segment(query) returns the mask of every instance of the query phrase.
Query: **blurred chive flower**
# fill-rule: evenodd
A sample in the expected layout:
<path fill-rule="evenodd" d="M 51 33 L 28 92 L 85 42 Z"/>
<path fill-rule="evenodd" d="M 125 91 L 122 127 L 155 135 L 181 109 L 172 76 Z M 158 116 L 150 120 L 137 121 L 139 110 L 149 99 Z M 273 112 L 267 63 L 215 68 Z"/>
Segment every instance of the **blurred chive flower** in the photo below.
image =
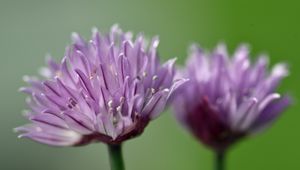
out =
<path fill-rule="evenodd" d="M 175 59 L 170 60 L 163 64 L 160 64 L 157 52 L 159 41 L 157 37 L 153 38 L 149 44 L 140 33 L 135 39 L 130 31 L 125 33 L 117 26 L 113 26 L 109 34 L 103 36 L 94 28 L 91 40 L 87 42 L 76 33 L 72 34 L 73 45 L 67 47 L 65 55 L 61 62 L 57 63 L 48 57 L 48 67 L 41 69 L 41 73 L 44 77 L 43 81 L 33 77 L 25 76 L 25 81 L 29 83 L 29 87 L 21 88 L 22 91 L 30 95 L 27 101 L 30 110 L 26 112 L 26 116 L 31 122 L 30 124 L 16 128 L 16 131 L 21 133 L 18 137 L 25 137 L 45 144 L 57 146 L 70 146 L 87 144 L 91 142 L 102 142 L 114 146 L 121 144 L 124 141 L 137 136 L 141 134 L 149 122 L 159 116 L 167 104 L 175 89 L 181 85 L 185 80 L 184 79 L 174 80 L 174 67 Z M 114 155 L 114 150 L 119 147 L 111 147 L 110 150 Z"/>
<path fill-rule="evenodd" d="M 191 80 L 182 86 L 178 91 L 174 104 L 174 108 L 175 114 L 178 119 L 195 137 L 218 153 L 219 164 L 222 164 L 223 155 L 226 149 L 242 138 L 248 135 L 259 131 L 267 127 L 281 114 L 283 110 L 289 106 L 290 100 L 287 95 L 282 96 L 275 91 L 282 78 L 288 75 L 288 71 L 285 64 L 276 64 L 270 73 L 267 71 L 268 63 L 268 58 L 264 56 L 259 57 L 254 65 L 249 60 L 249 51 L 247 46 L 243 45 L 238 48 L 232 58 L 228 57 L 227 50 L 224 44 L 220 44 L 213 53 L 209 54 L 205 53 L 195 45 L 191 47 L 189 59 L 186 64 L 186 68 L 179 73 L 179 77 L 186 77 Z"/>

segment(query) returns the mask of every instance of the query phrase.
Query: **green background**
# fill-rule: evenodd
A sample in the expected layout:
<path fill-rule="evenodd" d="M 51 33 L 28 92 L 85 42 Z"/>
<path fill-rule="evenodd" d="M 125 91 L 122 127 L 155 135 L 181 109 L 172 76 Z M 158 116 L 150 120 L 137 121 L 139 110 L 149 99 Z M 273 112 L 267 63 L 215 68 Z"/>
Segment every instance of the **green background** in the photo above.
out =
<path fill-rule="evenodd" d="M 160 35 L 161 42 L 159 49 L 161 56 L 165 59 L 177 56 L 181 64 L 185 59 L 187 46 L 194 41 L 199 43 L 207 49 L 211 49 L 219 42 L 227 42 L 231 53 L 240 42 L 246 42 L 252 46 L 252 57 L 262 52 L 269 54 L 273 64 L 280 61 L 287 61 L 290 66 L 291 74 L 282 84 L 279 91 L 286 91 L 295 97 L 294 104 L 273 126 L 264 133 L 241 142 L 229 153 L 228 162 L 228 170 L 265 170 L 300 169 L 300 122 L 300 106 L 297 99 L 300 95 L 299 83 L 300 61 L 300 1 L 253 0 L 245 2 L 240 0 L 218 1 L 204 0 L 186 1 L 164 1 L 160 0 L 144 1 L 89 1 L 53 0 L 49 1 L 37 0 L 0 0 L 0 95 L 0 170 L 104 170 L 109 169 L 107 151 L 104 144 L 92 144 L 84 147 L 70 148 L 53 148 L 26 140 L 17 139 L 17 135 L 12 132 L 12 128 L 26 123 L 20 112 L 25 108 L 25 95 L 17 92 L 18 87 L 25 85 L 22 81 L 23 74 L 36 75 L 38 68 L 44 64 L 44 55 L 49 52 L 54 55 L 56 59 L 61 59 L 66 45 L 70 43 L 69 34 L 75 30 L 88 38 L 92 27 L 96 26 L 105 33 L 113 23 L 119 23 L 124 30 L 141 31 L 145 32 L 147 36 Z M 149 125 L 142 136 L 125 143 L 124 151 L 127 170 L 212 170 L 213 154 L 196 141 L 183 129 L 178 125 L 169 111 Z"/>

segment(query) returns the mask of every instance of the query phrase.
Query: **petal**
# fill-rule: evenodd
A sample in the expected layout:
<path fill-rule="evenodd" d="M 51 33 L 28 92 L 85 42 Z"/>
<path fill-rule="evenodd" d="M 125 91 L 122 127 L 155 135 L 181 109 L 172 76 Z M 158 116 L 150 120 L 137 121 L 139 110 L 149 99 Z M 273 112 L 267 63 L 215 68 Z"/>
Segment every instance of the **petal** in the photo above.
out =
<path fill-rule="evenodd" d="M 46 61 L 48 64 L 49 69 L 53 72 L 51 73 L 54 73 L 54 76 L 56 72 L 60 69 L 60 65 L 55 61 L 54 62 L 53 58 L 49 55 L 46 56 Z"/>
<path fill-rule="evenodd" d="M 165 89 L 165 90 L 160 91 L 153 95 L 153 96 L 145 106 L 143 110 L 142 111 L 141 115 L 143 116 L 147 116 L 152 119 L 155 119 L 164 109 L 167 101 L 167 97 L 169 93 L 169 90 Z"/>
<path fill-rule="evenodd" d="M 73 42 L 74 46 L 76 50 L 85 51 L 86 43 L 84 40 L 78 33 L 74 32 L 71 34 L 71 38 Z"/>
<path fill-rule="evenodd" d="M 57 146 L 70 146 L 74 145 L 80 141 L 82 137 L 81 135 L 73 131 L 56 128 L 55 129 L 51 129 L 43 127 L 40 127 L 35 124 L 30 124 L 21 127 L 15 128 L 15 131 L 20 132 L 24 132 L 18 136 L 20 137 L 18 138 L 29 138 L 38 142 L 39 142 L 50 145 Z"/>
<path fill-rule="evenodd" d="M 168 103 L 172 102 L 173 98 L 176 94 L 175 94 L 177 89 L 181 87 L 183 86 L 181 85 L 183 85 L 189 81 L 189 79 L 178 79 L 180 80 L 175 80 L 175 81 L 172 86 L 171 85 L 170 91 L 167 97 L 168 101 Z"/>
<path fill-rule="evenodd" d="M 69 127 L 74 130 L 80 133 L 85 135 L 93 133 L 94 129 L 94 125 L 93 124 L 85 115 L 81 114 L 74 113 L 69 111 L 66 111 L 64 114 L 64 118 Z"/>
<path fill-rule="evenodd" d="M 258 131 L 263 129 L 268 126 L 291 104 L 291 99 L 289 96 L 285 96 L 281 98 L 275 101 L 274 101 L 264 108 L 264 109 L 261 113 L 253 123 L 250 128 L 251 131 Z"/>
<path fill-rule="evenodd" d="M 68 127 L 66 123 L 60 118 L 52 114 L 46 113 L 42 113 L 44 114 L 36 114 L 30 117 L 31 120 L 35 122 L 51 126 L 63 129 L 67 129 Z"/>
<path fill-rule="evenodd" d="M 95 95 L 95 94 L 94 90 L 90 81 L 81 70 L 75 69 L 77 70 L 75 70 L 77 74 L 78 74 L 81 80 L 81 82 L 82 82 L 90 97 L 95 100 L 97 99 Z"/>
<path fill-rule="evenodd" d="M 76 84 L 74 78 L 75 77 L 73 73 L 72 75 L 72 73 L 68 67 L 67 63 L 67 59 L 65 58 L 63 58 L 62 62 L 62 66 L 61 70 L 62 74 L 62 79 L 64 83 L 73 88 L 77 87 L 76 86 Z"/>
<path fill-rule="evenodd" d="M 74 132 L 70 131 L 69 132 L 62 134 L 59 135 L 59 136 L 47 134 L 48 133 L 28 133 L 19 135 L 19 138 L 29 138 L 38 142 L 50 145 L 57 146 L 70 146 L 74 145 L 80 141 L 81 137 L 80 135 Z M 60 136 L 63 135 L 65 136 Z"/>
<path fill-rule="evenodd" d="M 111 119 L 110 117 L 109 119 L 109 116 L 105 114 L 100 114 L 98 118 L 98 122 L 103 125 L 101 125 L 102 127 L 100 129 L 105 131 L 106 135 L 107 135 L 113 138 L 114 139 L 116 139 L 117 135 L 116 137 L 116 131 Z M 103 126 L 103 130 L 102 128 Z"/>

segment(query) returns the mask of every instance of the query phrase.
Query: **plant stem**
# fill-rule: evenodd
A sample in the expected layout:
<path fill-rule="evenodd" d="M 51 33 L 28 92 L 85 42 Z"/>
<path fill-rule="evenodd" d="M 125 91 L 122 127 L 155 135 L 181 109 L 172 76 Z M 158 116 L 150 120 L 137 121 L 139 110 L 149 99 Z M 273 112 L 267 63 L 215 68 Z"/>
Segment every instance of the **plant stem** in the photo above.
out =
<path fill-rule="evenodd" d="M 226 155 L 226 151 L 222 150 L 223 151 L 216 151 L 215 154 L 215 170 L 223 170 L 227 169 L 224 167 L 226 166 L 225 161 L 226 157 L 225 157 Z"/>
<path fill-rule="evenodd" d="M 122 153 L 122 146 L 120 145 L 108 145 L 108 149 L 110 161 L 111 170 L 125 170 L 123 158 Z"/>

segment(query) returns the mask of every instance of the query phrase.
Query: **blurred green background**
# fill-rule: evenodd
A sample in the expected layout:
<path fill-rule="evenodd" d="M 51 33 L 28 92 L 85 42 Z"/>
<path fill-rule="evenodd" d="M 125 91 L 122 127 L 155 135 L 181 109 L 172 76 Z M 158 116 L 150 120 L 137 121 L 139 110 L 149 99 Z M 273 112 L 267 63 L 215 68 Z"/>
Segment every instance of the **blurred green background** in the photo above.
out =
<path fill-rule="evenodd" d="M 37 0 L 0 0 L 0 74 L 1 80 L 0 97 L 0 108 L 1 112 L 0 123 L 0 169 L 7 170 L 104 170 L 109 169 L 107 151 L 104 144 L 94 144 L 83 147 L 71 148 L 54 148 L 32 142 L 28 140 L 19 140 L 11 130 L 15 127 L 26 123 L 20 112 L 25 108 L 25 95 L 17 92 L 17 88 L 24 85 L 22 78 L 23 74 L 36 75 L 38 68 L 44 64 L 44 55 L 49 52 L 57 59 L 61 59 L 64 53 L 65 46 L 70 43 L 69 34 L 75 30 L 88 38 L 92 27 L 96 26 L 105 33 L 113 23 L 119 23 L 124 30 L 141 31 L 145 32 L 147 36 L 160 35 L 161 42 L 159 49 L 161 56 L 165 59 L 177 56 L 181 64 L 185 59 L 187 46 L 194 41 L 198 42 L 207 49 L 212 49 L 219 41 L 227 42 L 231 53 L 240 42 L 248 42 L 252 48 L 252 57 L 262 52 L 269 54 L 272 62 L 285 61 L 290 64 L 291 74 L 282 84 L 279 91 L 287 91 L 295 97 L 294 105 L 265 133 L 239 143 L 229 154 L 228 161 L 228 170 L 265 170 L 300 169 L 300 122 L 299 106 L 297 99 L 300 95 L 299 80 L 300 66 L 300 55 L 299 51 L 300 39 L 300 1 L 292 0 L 279 1 L 271 0 L 255 0 L 244 2 L 240 0 L 218 1 L 207 0 L 183 1 L 164 1 L 160 0 L 142 1 L 101 1 L 53 0 L 49 1 Z M 161 117 L 148 126 L 144 134 L 140 137 L 125 143 L 124 151 L 127 170 L 212 170 L 213 154 L 197 142 L 184 130 L 177 124 L 170 111 L 164 113 Z"/>

